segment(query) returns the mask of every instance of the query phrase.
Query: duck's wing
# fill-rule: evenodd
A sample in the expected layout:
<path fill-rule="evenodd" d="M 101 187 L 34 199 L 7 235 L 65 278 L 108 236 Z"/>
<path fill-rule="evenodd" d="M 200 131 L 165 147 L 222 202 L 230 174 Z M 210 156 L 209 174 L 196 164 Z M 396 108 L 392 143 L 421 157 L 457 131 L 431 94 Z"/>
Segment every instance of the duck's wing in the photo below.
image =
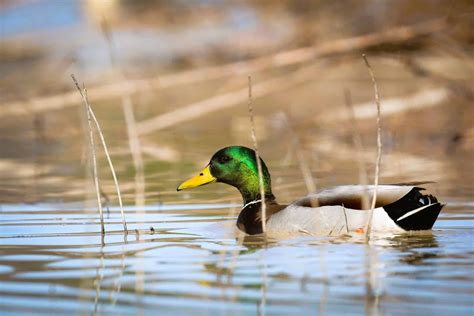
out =
<path fill-rule="evenodd" d="M 404 230 L 422 230 L 431 229 L 439 214 L 444 205 L 438 202 L 436 198 L 432 195 L 421 193 L 426 189 L 413 185 L 379 185 L 377 189 L 376 209 L 376 213 L 385 213 L 392 222 Z M 376 186 L 348 185 L 324 190 L 316 194 L 311 194 L 299 200 L 295 201 L 292 205 L 303 207 L 315 207 L 315 200 L 319 206 L 343 206 L 346 208 L 354 210 L 362 210 L 368 208 L 369 203 L 364 203 L 364 199 L 370 202 Z"/>
<path fill-rule="evenodd" d="M 370 203 L 373 194 L 375 189 L 375 185 L 344 185 L 326 189 L 317 193 L 313 193 L 294 202 L 295 205 L 306 207 L 311 207 L 315 205 L 315 200 L 318 206 L 343 205 L 347 208 L 361 210 L 366 209 L 370 209 Z M 377 196 L 375 208 L 382 207 L 400 199 L 414 189 L 419 190 L 423 190 L 425 189 L 412 185 L 379 185 L 377 188 Z M 364 203 L 364 199 L 369 202 L 369 203 Z"/>
<path fill-rule="evenodd" d="M 432 184 L 437 182 L 434 181 L 411 181 L 407 182 L 392 183 L 389 185 L 398 186 L 417 186 L 417 187 L 421 185 L 428 184 Z"/>

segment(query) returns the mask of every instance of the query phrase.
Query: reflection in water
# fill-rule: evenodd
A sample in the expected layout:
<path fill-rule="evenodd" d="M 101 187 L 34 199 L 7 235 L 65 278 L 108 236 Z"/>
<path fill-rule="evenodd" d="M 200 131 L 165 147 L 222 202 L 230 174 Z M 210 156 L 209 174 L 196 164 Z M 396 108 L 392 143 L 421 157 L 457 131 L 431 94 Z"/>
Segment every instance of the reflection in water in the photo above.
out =
<path fill-rule="evenodd" d="M 117 302 L 117 297 L 121 290 L 121 280 L 124 273 L 125 267 L 125 255 L 124 246 L 123 244 L 121 249 L 120 256 L 120 267 L 118 268 L 119 272 L 113 282 L 113 289 L 110 293 L 109 298 L 111 306 L 115 306 Z"/>
<path fill-rule="evenodd" d="M 426 259 L 436 258 L 441 257 L 438 243 L 437 243 L 435 235 L 430 232 L 420 234 L 401 234 L 387 239 L 391 246 L 395 248 L 403 254 L 399 262 L 414 265 L 421 265 L 426 264 Z"/>
<path fill-rule="evenodd" d="M 101 283 L 103 279 L 102 269 L 106 268 L 105 267 L 104 260 L 104 252 L 103 250 L 104 244 L 103 240 L 101 243 L 100 250 L 100 262 L 97 268 L 96 272 L 96 276 L 94 281 L 95 289 L 94 308 L 93 313 L 94 315 L 98 314 L 99 310 L 98 309 L 99 298 L 101 293 Z"/>

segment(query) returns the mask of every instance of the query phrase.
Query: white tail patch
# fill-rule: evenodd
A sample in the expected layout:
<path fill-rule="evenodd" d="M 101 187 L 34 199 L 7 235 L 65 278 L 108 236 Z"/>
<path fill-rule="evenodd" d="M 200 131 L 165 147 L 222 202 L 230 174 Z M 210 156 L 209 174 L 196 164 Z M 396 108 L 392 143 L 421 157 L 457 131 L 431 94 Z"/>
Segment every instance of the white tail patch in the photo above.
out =
<path fill-rule="evenodd" d="M 425 206 L 423 206 L 417 209 L 411 211 L 407 213 L 400 217 L 396 220 L 397 222 L 408 217 L 421 211 L 437 203 L 433 203 Z"/>

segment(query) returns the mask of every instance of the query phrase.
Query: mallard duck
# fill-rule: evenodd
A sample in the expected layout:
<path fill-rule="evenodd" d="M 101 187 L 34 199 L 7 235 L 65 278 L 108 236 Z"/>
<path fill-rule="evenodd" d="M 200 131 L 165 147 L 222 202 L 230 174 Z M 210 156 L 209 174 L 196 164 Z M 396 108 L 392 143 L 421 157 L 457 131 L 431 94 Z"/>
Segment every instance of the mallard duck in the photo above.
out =
<path fill-rule="evenodd" d="M 299 199 L 288 205 L 278 204 L 272 191 L 270 174 L 263 160 L 260 158 L 261 163 L 265 196 L 266 214 L 266 232 L 290 234 L 307 233 L 317 235 L 330 235 L 357 232 L 361 233 L 366 225 L 370 211 L 366 208 L 362 207 L 364 198 L 373 194 L 374 186 L 350 185 L 339 186 L 314 193 Z M 242 231 L 251 235 L 262 233 L 262 201 L 260 193 L 258 170 L 255 151 L 238 145 L 219 149 L 212 157 L 208 165 L 198 174 L 178 186 L 178 191 L 217 182 L 225 183 L 238 189 L 242 195 L 243 205 L 237 220 L 237 227 Z M 378 185 L 377 190 L 377 198 L 375 208 L 372 215 L 372 231 L 387 232 L 398 232 L 416 230 L 427 230 L 431 229 L 444 205 L 438 202 L 434 196 L 421 193 L 425 189 L 413 184 L 397 185 Z"/>

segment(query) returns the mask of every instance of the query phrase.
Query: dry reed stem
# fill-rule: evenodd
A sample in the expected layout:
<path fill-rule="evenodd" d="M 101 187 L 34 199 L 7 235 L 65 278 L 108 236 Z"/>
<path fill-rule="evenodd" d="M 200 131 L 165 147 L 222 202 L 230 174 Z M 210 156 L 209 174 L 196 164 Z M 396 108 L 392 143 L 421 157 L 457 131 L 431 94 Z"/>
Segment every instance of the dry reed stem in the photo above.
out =
<path fill-rule="evenodd" d="M 379 179 L 380 167 L 382 151 L 381 128 L 380 99 L 376 77 L 365 54 L 362 55 L 362 56 L 367 67 L 374 87 L 375 100 L 377 111 L 377 155 L 375 168 L 374 189 L 369 216 L 365 229 L 365 243 L 368 245 L 370 239 L 373 213 L 376 202 Z M 366 284 L 366 313 L 371 314 L 370 310 L 374 305 L 377 306 L 379 301 L 378 295 L 374 295 L 374 288 L 376 288 L 376 278 L 377 260 L 376 253 L 371 248 L 367 246 L 366 262 L 367 277 Z"/>
<path fill-rule="evenodd" d="M 362 55 L 362 56 L 370 74 L 371 78 L 374 88 L 375 97 L 375 101 L 377 109 L 377 155 L 375 168 L 374 191 L 372 198 L 370 211 L 368 220 L 366 225 L 365 234 L 365 239 L 367 243 L 370 238 L 370 232 L 372 223 L 373 211 L 376 204 L 377 192 L 379 181 L 380 165 L 381 161 L 382 149 L 381 131 L 380 98 L 379 94 L 378 87 L 375 75 L 365 54 Z"/>
<path fill-rule="evenodd" d="M 122 198 L 118 180 L 116 174 L 106 143 L 104 136 L 99 123 L 92 109 L 89 104 L 89 109 L 91 116 L 93 119 L 95 123 L 101 142 L 103 146 L 106 157 L 113 177 L 114 183 L 118 198 L 120 211 L 121 215 L 122 225 L 123 223 L 124 231 L 126 232 L 128 231 L 124 213 Z"/>
<path fill-rule="evenodd" d="M 266 231 L 266 208 L 264 187 L 262 166 L 261 164 L 256 133 L 254 119 L 252 101 L 252 80 L 250 74 L 248 77 L 248 110 L 250 119 L 251 127 L 251 135 L 254 145 L 255 152 L 255 156 L 257 163 L 258 176 L 261 202 L 262 207 L 261 212 L 262 226 L 262 230 L 265 235 Z"/>
<path fill-rule="evenodd" d="M 96 155 L 94 138 L 91 120 L 91 116 L 90 105 L 87 96 L 87 91 L 85 87 L 81 90 L 81 89 L 73 73 L 71 76 L 82 98 L 84 104 L 87 117 L 88 126 L 89 130 L 89 141 L 90 145 L 89 147 L 91 152 L 93 165 L 93 169 L 94 181 L 96 192 L 100 217 L 101 225 L 101 232 L 103 236 L 105 233 L 105 229 L 103 213 L 101 199 L 100 191 L 98 174 L 97 169 L 97 162 Z"/>
<path fill-rule="evenodd" d="M 85 97 L 88 103 L 88 109 L 90 113 L 91 118 L 93 119 L 98 133 L 104 150 L 111 173 L 113 177 L 114 183 L 118 198 L 120 211 L 121 215 L 122 224 L 126 233 L 128 231 L 125 217 L 124 212 L 122 198 L 119 184 L 109 151 L 101 128 L 97 118 L 94 112 L 91 107 L 89 102 L 87 93 L 85 93 Z"/>
<path fill-rule="evenodd" d="M 345 89 L 344 92 L 345 103 L 349 116 L 350 123 L 352 128 L 352 138 L 356 151 L 359 175 L 359 183 L 364 186 L 364 192 L 362 196 L 362 205 L 363 209 L 369 209 L 368 184 L 369 182 L 367 169 L 362 154 L 364 150 L 363 147 L 361 135 L 357 126 L 357 122 L 351 96 L 350 90 Z"/>
<path fill-rule="evenodd" d="M 345 223 L 346 231 L 347 234 L 349 234 L 349 229 L 347 216 L 346 209 L 343 203 L 342 205 L 343 211 Z"/>
<path fill-rule="evenodd" d="M 194 83 L 226 77 L 252 73 L 272 68 L 287 66 L 303 63 L 321 57 L 358 51 L 386 43 L 402 43 L 417 37 L 436 33 L 446 28 L 447 24 L 445 18 L 439 18 L 409 26 L 396 27 L 385 31 L 331 41 L 314 46 L 299 48 L 244 61 L 182 72 L 162 76 L 155 78 L 131 80 L 127 80 L 89 89 L 94 102 L 123 96 L 123 95 L 186 84 Z M 23 115 L 32 112 L 55 110 L 76 105 L 77 101 L 73 93 L 64 93 L 51 96 L 34 98 L 26 101 L 16 101 L 4 104 L 0 108 L 0 117 L 10 115 Z"/>

